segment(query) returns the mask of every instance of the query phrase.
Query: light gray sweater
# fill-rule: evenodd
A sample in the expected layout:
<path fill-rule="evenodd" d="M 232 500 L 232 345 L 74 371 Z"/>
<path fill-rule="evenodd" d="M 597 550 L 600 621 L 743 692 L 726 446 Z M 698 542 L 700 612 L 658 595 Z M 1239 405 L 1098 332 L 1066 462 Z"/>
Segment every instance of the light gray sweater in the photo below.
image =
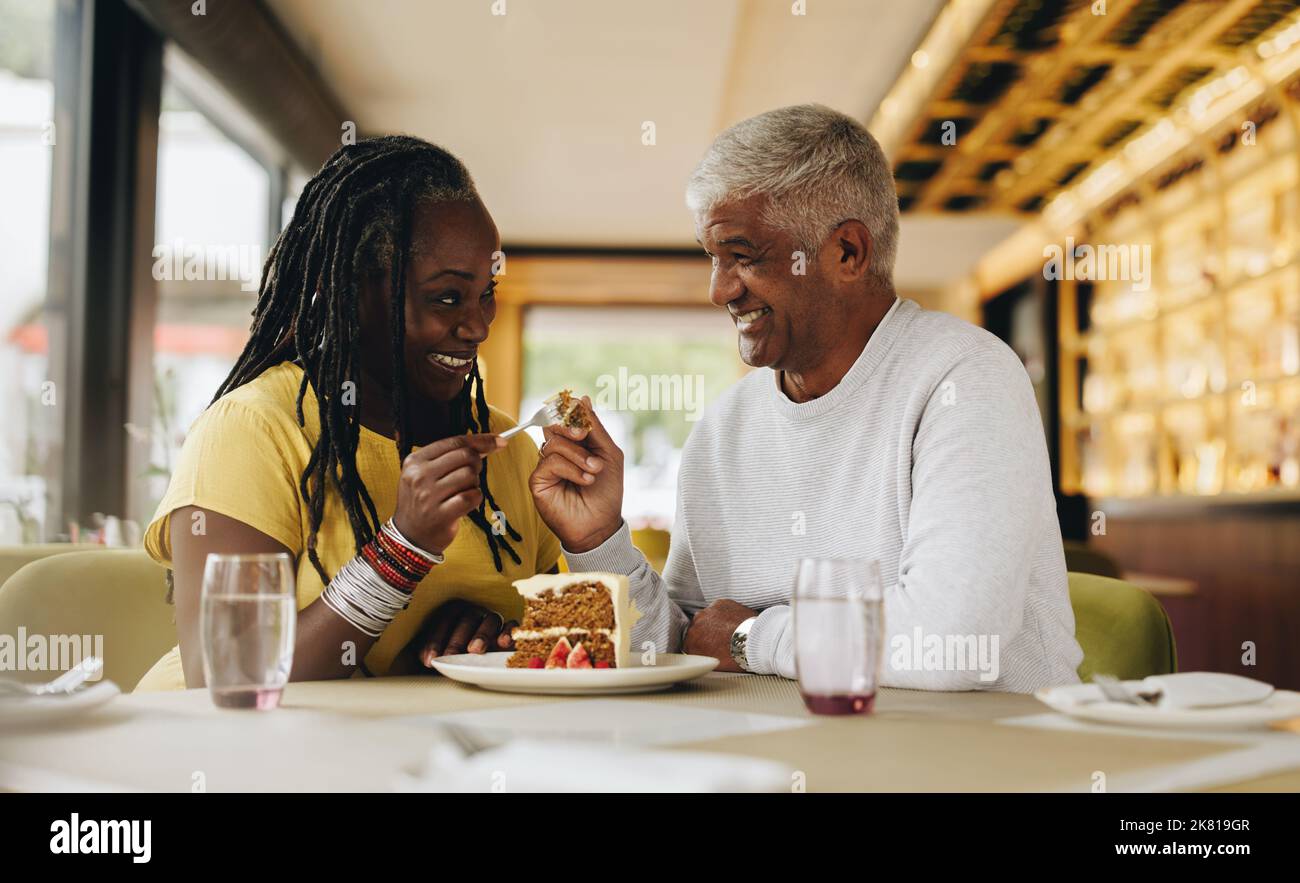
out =
<path fill-rule="evenodd" d="M 662 579 L 631 544 L 627 525 L 598 548 L 582 554 L 564 553 L 572 571 L 611 571 L 629 575 L 634 602 L 644 615 L 633 630 L 633 649 L 652 641 L 660 652 L 678 651 L 690 615 L 721 598 L 732 599 L 761 612 L 748 637 L 747 657 L 753 672 L 795 677 L 794 634 L 790 605 L 796 560 L 805 557 L 877 559 L 884 585 L 885 639 L 882 685 L 937 690 L 987 689 L 1022 692 L 1076 681 L 1082 652 L 1077 642 L 1042 424 L 1029 379 L 1016 355 L 995 336 L 959 319 L 901 299 L 893 305 L 850 370 L 831 392 L 805 403 L 793 403 L 781 392 L 773 370 L 755 370 L 724 393 L 694 428 L 682 455 L 670 552 Z M 996 655 L 993 666 L 923 665 L 921 647 L 980 638 Z"/>

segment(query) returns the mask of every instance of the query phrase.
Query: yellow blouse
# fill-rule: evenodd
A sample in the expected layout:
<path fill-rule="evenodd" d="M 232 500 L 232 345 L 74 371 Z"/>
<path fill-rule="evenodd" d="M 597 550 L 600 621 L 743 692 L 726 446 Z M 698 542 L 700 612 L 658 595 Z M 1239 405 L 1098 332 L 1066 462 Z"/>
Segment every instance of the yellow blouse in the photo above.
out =
<path fill-rule="evenodd" d="M 238 520 L 281 542 L 295 558 L 297 609 L 305 608 L 320 596 L 325 586 L 305 553 L 310 517 L 299 490 L 299 480 L 320 430 L 315 395 L 310 387 L 303 401 L 306 428 L 298 427 L 295 410 L 302 368 L 285 361 L 212 404 L 190 428 L 166 493 L 144 537 L 146 551 L 160 564 L 171 566 L 170 514 L 179 508 L 194 505 Z M 523 563 L 517 564 L 502 550 L 502 572 L 497 572 L 483 532 L 465 517 L 452 544 L 444 551 L 445 563 L 435 567 L 417 587 L 409 607 L 396 617 L 364 658 L 367 669 L 377 675 L 386 674 L 396 655 L 407 645 L 434 607 L 458 597 L 500 612 L 507 620 L 521 616 L 523 604 L 510 582 L 548 570 L 559 560 L 560 544 L 537 514 L 527 481 L 539 458 L 535 443 L 521 432 L 503 449 L 488 456 L 488 479 L 493 498 L 523 541 L 509 540 Z M 357 468 L 382 522 L 394 514 L 400 466 L 394 441 L 362 427 L 356 457 Z M 316 547 L 323 566 L 332 577 L 357 551 L 347 515 L 336 492 L 328 493 Z M 173 648 L 142 679 L 136 690 L 183 689 L 185 685 L 178 648 Z M 501 432 L 515 423 L 496 409 L 491 409 L 491 431 Z"/>

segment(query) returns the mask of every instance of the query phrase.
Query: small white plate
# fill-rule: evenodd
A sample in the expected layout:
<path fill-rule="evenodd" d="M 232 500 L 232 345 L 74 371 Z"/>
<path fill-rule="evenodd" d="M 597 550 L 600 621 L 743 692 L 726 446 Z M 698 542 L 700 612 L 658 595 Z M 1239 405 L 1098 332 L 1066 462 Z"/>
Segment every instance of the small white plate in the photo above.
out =
<path fill-rule="evenodd" d="M 68 694 L 55 694 L 39 696 L 0 695 L 0 727 L 36 725 L 56 722 L 83 714 L 112 700 L 121 693 L 114 681 L 102 680 Z"/>
<path fill-rule="evenodd" d="M 1094 684 L 1079 684 L 1038 690 L 1034 695 L 1042 702 L 1057 711 L 1076 718 L 1104 724 L 1170 729 L 1237 730 L 1264 727 L 1273 722 L 1300 717 L 1300 692 L 1278 690 L 1262 701 L 1237 705 L 1207 708 L 1162 708 L 1158 706 L 1132 705 L 1120 702 L 1102 701 L 1101 689 Z M 1123 683 L 1131 692 L 1141 688 L 1142 681 L 1127 681 Z"/>
<path fill-rule="evenodd" d="M 636 661 L 626 668 L 590 669 L 546 669 L 506 668 L 506 661 L 512 654 L 507 651 L 483 654 L 460 654 L 433 659 L 433 665 L 442 674 L 455 680 L 493 690 L 508 692 L 567 695 L 595 695 L 651 692 L 665 689 L 673 684 L 697 678 L 715 669 L 719 661 L 712 657 L 682 654 L 657 654 L 655 666 L 642 666 Z"/>

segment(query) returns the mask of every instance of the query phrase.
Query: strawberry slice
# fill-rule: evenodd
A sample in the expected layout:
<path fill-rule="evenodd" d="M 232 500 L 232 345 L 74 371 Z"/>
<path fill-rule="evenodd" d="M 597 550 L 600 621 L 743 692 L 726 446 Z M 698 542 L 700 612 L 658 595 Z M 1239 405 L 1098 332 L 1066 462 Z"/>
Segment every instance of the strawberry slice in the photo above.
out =
<path fill-rule="evenodd" d="M 593 667 L 588 652 L 580 641 L 572 650 L 567 659 L 566 667 L 570 669 L 589 669 Z"/>
<path fill-rule="evenodd" d="M 566 637 L 561 637 L 551 652 L 544 666 L 547 669 L 566 667 L 566 662 L 571 652 L 572 648 Z"/>

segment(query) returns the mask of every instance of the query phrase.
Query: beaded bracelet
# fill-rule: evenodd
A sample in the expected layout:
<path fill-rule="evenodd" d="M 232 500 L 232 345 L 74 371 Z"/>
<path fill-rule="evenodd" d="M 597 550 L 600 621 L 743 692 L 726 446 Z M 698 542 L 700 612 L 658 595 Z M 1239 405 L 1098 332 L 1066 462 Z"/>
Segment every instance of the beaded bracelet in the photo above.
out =
<path fill-rule="evenodd" d="M 412 593 L 428 570 L 427 566 L 422 570 L 409 567 L 390 555 L 383 549 L 382 544 L 378 539 L 362 547 L 361 555 L 383 580 L 394 587 L 408 594 Z"/>
<path fill-rule="evenodd" d="M 398 529 L 394 521 L 391 517 L 381 528 L 381 535 L 385 536 L 393 541 L 405 551 L 411 553 L 419 559 L 430 564 L 441 564 L 445 559 L 441 553 L 431 553 L 424 550 L 407 540 Z"/>

